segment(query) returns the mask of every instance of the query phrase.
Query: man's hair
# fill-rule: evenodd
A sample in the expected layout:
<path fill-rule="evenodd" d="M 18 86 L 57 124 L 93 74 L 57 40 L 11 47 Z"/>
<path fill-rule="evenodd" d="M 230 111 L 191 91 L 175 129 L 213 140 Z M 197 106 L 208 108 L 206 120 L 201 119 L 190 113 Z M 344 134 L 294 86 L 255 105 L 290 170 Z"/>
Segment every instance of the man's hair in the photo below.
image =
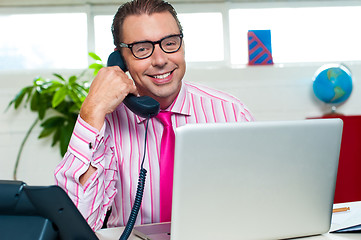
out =
<path fill-rule="evenodd" d="M 137 15 L 146 14 L 150 15 L 154 13 L 160 13 L 168 11 L 173 16 L 177 23 L 180 32 L 181 34 L 183 30 L 177 15 L 177 13 L 171 4 L 163 0 L 133 0 L 124 4 L 119 7 L 117 12 L 114 17 L 112 26 L 111 30 L 113 35 L 114 45 L 120 50 L 120 44 L 123 38 L 123 34 L 122 30 L 124 21 L 127 16 L 133 15 Z"/>

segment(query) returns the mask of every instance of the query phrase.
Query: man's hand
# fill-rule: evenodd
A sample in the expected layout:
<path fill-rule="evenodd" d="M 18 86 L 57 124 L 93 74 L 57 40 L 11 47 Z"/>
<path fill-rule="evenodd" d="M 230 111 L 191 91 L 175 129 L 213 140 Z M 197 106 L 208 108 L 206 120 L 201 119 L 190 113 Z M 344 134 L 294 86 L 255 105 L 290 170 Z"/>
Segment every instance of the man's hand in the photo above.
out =
<path fill-rule="evenodd" d="M 84 101 L 80 111 L 80 115 L 82 119 L 92 126 L 100 130 L 103 125 L 105 119 L 105 115 L 114 111 L 119 104 L 123 101 L 126 96 L 130 93 L 137 95 L 137 90 L 133 82 L 117 65 L 113 67 L 105 67 L 100 70 L 90 86 L 89 92 L 87 97 Z"/>

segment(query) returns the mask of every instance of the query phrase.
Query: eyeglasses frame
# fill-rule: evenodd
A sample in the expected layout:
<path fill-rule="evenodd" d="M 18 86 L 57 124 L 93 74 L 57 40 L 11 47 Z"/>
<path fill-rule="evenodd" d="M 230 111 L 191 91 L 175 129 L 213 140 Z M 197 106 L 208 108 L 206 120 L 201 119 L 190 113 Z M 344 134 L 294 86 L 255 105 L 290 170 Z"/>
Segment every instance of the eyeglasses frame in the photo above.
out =
<path fill-rule="evenodd" d="M 181 48 L 183 39 L 183 33 L 179 33 L 181 34 L 175 34 L 164 37 L 161 39 L 157 41 L 144 41 L 134 42 L 130 44 L 122 43 L 121 42 L 119 46 L 123 48 L 129 48 L 135 58 L 140 59 L 144 59 L 149 58 L 153 54 L 155 47 L 156 44 L 158 44 L 162 51 L 166 53 L 173 53 L 177 52 Z M 135 44 L 139 44 L 140 43 L 151 43 L 153 47 L 152 52 L 148 55 L 150 56 L 142 57 L 137 57 L 133 52 L 132 48 Z M 178 49 L 169 52 L 164 50 L 161 45 L 161 42 L 165 39 L 172 37 L 176 37 L 176 36 L 180 37 L 180 41 L 181 41 L 179 46 Z"/>

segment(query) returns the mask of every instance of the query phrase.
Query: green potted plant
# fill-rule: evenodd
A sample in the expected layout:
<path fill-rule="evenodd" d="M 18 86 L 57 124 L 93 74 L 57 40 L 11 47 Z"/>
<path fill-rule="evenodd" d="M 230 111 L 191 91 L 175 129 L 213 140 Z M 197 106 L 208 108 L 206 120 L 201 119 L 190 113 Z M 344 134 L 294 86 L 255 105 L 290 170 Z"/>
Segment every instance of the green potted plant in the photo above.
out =
<path fill-rule="evenodd" d="M 13 173 L 14 180 L 17 180 L 17 171 L 23 149 L 26 142 L 34 127 L 40 124 L 42 130 L 37 138 L 52 137 L 51 147 L 58 144 L 61 156 L 64 156 L 82 103 L 86 97 L 90 87 L 89 72 L 93 72 L 92 76 L 96 75 L 100 68 L 104 67 L 101 58 L 94 53 L 89 53 L 89 55 L 95 62 L 90 65 L 79 75 L 73 75 L 66 79 L 61 74 L 53 73 L 54 79 L 48 79 L 41 77 L 36 77 L 33 81 L 33 85 L 23 87 L 10 102 L 8 108 L 12 106 L 18 111 L 24 102 L 24 108 L 27 108 L 31 111 L 37 113 L 37 117 L 26 133 L 19 148 Z"/>

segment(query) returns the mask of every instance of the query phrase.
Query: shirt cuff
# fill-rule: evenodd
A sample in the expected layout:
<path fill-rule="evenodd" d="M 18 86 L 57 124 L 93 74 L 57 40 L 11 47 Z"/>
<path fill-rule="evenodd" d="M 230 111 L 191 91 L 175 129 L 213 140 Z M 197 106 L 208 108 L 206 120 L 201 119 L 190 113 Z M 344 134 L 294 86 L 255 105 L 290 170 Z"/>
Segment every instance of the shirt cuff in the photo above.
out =
<path fill-rule="evenodd" d="M 73 133 L 69 143 L 68 150 L 70 152 L 86 164 L 89 164 L 95 151 L 99 148 L 100 144 L 104 141 L 105 123 L 103 125 L 100 131 L 93 127 L 82 119 L 79 115 L 76 123 L 74 127 Z"/>

